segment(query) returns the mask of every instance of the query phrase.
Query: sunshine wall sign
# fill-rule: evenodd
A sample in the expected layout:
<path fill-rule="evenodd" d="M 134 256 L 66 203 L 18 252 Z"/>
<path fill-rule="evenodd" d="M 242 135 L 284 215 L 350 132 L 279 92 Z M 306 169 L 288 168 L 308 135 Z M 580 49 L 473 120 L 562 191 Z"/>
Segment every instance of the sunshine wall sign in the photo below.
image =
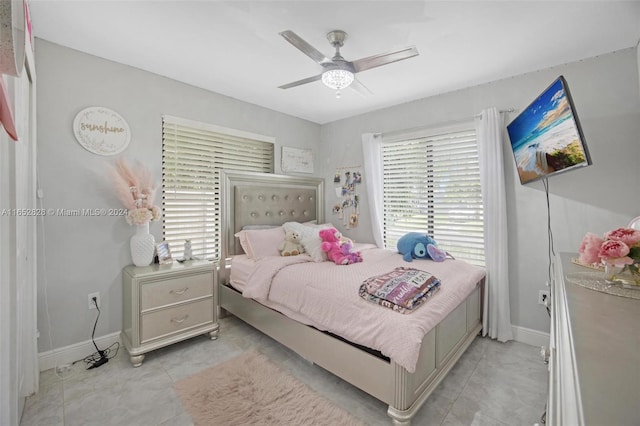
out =
<path fill-rule="evenodd" d="M 123 117 L 116 112 L 108 108 L 102 107 L 89 107 L 79 111 L 73 122 L 73 131 L 77 140 L 82 147 L 95 154 L 108 156 L 118 154 L 125 150 L 130 142 L 131 136 L 129 125 Z"/>

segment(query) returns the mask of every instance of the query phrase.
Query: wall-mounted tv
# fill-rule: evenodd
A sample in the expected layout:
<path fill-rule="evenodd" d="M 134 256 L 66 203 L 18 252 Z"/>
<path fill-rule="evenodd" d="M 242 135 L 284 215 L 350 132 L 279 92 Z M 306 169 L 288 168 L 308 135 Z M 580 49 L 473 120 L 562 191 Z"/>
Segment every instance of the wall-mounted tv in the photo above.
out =
<path fill-rule="evenodd" d="M 591 164 L 590 158 L 575 109 L 564 77 L 560 76 L 537 98 L 514 119 L 507 127 L 510 141 L 520 181 L 524 184 L 562 172 Z"/>

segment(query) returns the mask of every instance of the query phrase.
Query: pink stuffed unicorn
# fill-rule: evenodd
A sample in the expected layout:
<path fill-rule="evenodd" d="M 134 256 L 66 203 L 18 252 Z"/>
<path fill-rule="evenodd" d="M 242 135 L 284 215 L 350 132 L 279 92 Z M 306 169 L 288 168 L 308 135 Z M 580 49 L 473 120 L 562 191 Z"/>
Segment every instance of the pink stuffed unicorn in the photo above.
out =
<path fill-rule="evenodd" d="M 343 239 L 341 249 L 342 254 L 348 257 L 350 261 L 349 263 L 355 263 L 362 262 L 362 258 L 360 252 L 354 251 L 353 247 L 353 243 L 348 239 Z"/>

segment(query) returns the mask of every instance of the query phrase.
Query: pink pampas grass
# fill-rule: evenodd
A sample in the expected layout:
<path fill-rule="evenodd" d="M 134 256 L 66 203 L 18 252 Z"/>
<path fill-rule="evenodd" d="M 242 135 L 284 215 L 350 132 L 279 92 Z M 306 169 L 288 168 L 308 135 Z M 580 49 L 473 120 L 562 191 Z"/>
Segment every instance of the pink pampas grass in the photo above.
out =
<path fill-rule="evenodd" d="M 156 187 L 154 183 L 150 172 L 144 165 L 137 163 L 133 168 L 129 166 L 125 160 L 121 157 L 116 160 L 115 166 L 111 167 L 109 172 L 116 196 L 128 210 L 127 223 L 139 225 L 160 219 L 160 209 L 153 205 L 155 198 Z"/>

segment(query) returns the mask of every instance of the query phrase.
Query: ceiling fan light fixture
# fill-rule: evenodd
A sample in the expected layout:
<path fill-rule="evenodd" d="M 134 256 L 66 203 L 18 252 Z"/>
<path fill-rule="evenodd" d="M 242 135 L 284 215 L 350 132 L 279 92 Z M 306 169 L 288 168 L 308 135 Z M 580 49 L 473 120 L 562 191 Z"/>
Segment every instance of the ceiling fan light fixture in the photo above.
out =
<path fill-rule="evenodd" d="M 326 71 L 322 73 L 322 82 L 328 87 L 337 91 L 337 97 L 340 97 L 340 90 L 341 90 L 349 86 L 354 80 L 354 75 L 351 71 L 342 69 L 332 69 Z"/>

